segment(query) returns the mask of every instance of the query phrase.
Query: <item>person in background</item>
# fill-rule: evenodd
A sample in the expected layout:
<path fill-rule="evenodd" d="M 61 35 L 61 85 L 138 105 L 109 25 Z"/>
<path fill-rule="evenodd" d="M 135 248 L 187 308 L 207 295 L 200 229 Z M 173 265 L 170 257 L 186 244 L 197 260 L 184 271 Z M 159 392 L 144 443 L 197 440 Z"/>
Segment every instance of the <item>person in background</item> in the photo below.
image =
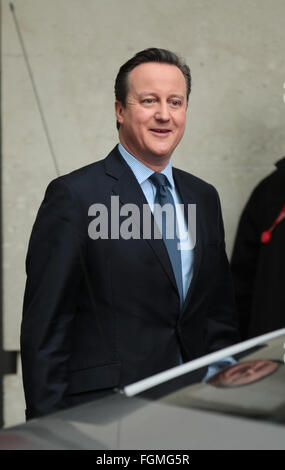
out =
<path fill-rule="evenodd" d="M 231 261 L 231 269 L 234 285 L 236 302 L 238 310 L 240 335 L 243 340 L 285 327 L 285 156 L 276 163 L 276 170 L 257 185 L 252 193 L 243 211 L 238 228 Z"/>

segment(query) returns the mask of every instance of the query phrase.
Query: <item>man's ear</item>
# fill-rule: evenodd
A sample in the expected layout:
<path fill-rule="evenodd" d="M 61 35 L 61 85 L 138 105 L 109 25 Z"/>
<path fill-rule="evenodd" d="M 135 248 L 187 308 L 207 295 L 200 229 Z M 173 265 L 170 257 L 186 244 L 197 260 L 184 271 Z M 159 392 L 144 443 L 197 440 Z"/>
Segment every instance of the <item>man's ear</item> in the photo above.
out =
<path fill-rule="evenodd" d="M 123 116 L 124 107 L 120 101 L 116 100 L 115 103 L 115 110 L 117 121 L 118 123 L 122 124 L 124 119 Z"/>

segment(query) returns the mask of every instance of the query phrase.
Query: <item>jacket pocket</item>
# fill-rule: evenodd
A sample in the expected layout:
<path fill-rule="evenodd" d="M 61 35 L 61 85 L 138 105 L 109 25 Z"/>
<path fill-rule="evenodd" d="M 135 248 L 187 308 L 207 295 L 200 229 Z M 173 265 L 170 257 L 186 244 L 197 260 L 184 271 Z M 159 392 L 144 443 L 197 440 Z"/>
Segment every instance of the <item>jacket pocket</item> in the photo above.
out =
<path fill-rule="evenodd" d="M 108 389 L 116 387 L 119 385 L 120 378 L 121 364 L 120 362 L 116 362 L 107 364 L 91 368 L 75 371 L 70 372 L 70 381 L 68 390 L 66 395 L 70 395 L 94 390 Z"/>

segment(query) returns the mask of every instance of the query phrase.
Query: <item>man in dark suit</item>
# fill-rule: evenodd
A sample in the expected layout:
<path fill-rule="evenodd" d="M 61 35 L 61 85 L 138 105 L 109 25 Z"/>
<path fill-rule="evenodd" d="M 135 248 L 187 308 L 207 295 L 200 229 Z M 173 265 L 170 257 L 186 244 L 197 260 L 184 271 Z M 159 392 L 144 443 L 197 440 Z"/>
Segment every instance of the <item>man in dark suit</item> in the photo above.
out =
<path fill-rule="evenodd" d="M 183 171 L 172 168 L 170 158 L 184 133 L 187 107 L 191 84 L 190 69 L 176 55 L 166 50 L 152 48 L 140 52 L 121 67 L 115 85 L 116 101 L 115 105 L 120 144 L 104 159 L 54 180 L 49 185 L 32 231 L 27 258 L 27 278 L 21 336 L 23 376 L 28 418 L 45 414 L 92 399 L 181 363 L 234 343 L 237 339 L 232 290 L 227 258 L 225 253 L 223 223 L 218 195 L 212 186 Z M 164 223 L 160 225 L 161 238 L 153 236 L 153 229 L 158 223 L 155 210 L 164 200 L 173 211 L 177 235 L 184 233 L 183 245 L 169 242 Z M 196 223 L 187 210 L 189 204 L 197 208 L 196 234 L 189 235 Z M 145 233 L 146 220 L 151 221 L 151 237 Z M 137 208 L 129 219 L 130 208 Z M 190 223 L 190 232 L 184 230 Z"/>

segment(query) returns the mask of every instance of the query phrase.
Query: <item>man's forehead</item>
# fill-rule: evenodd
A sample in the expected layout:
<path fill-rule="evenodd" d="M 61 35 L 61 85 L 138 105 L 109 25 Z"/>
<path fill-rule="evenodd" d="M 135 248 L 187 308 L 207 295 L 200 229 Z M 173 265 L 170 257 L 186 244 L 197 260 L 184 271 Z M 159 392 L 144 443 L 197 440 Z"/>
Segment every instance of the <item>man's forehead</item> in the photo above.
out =
<path fill-rule="evenodd" d="M 140 93 L 146 91 L 156 91 L 169 89 L 169 91 L 182 93 L 186 95 L 186 83 L 184 75 L 178 67 L 171 64 L 148 62 L 149 63 L 144 63 L 137 66 L 129 73 L 129 89 Z"/>

